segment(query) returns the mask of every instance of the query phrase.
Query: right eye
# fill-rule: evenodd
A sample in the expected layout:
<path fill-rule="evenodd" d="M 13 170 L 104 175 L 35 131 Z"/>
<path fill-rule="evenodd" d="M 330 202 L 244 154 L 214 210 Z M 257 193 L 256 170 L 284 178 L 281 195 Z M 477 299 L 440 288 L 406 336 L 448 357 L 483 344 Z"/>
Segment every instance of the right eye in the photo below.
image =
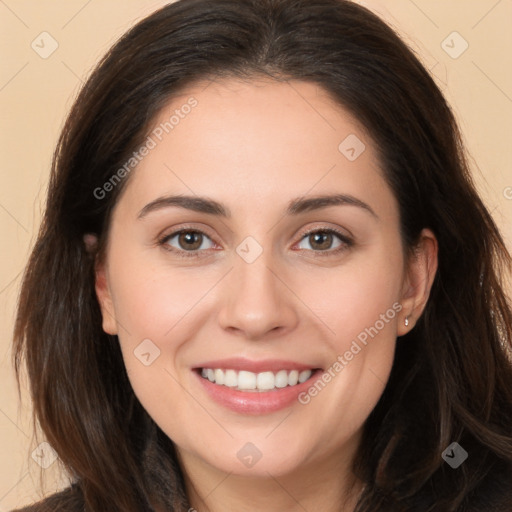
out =
<path fill-rule="evenodd" d="M 207 239 L 211 241 L 210 237 L 200 230 L 192 229 L 181 229 L 166 235 L 158 242 L 166 250 L 177 253 L 178 256 L 183 257 L 196 257 L 200 255 L 198 253 L 203 251 L 208 248 L 203 246 Z M 177 243 L 178 247 L 172 244 L 173 241 Z"/>

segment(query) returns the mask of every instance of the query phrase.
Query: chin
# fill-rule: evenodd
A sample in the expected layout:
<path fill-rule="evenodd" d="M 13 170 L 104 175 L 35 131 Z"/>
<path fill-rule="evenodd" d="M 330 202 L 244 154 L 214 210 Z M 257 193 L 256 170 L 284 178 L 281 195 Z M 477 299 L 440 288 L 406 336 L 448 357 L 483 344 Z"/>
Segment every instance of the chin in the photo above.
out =
<path fill-rule="evenodd" d="M 307 447 L 300 447 L 297 436 L 287 436 L 288 442 L 282 442 L 282 437 L 278 436 L 272 441 L 272 434 L 268 437 L 271 430 L 267 429 L 259 436 L 254 435 L 231 439 L 220 445 L 217 439 L 217 444 L 213 443 L 203 452 L 195 452 L 197 457 L 221 471 L 244 477 L 248 476 L 262 478 L 268 478 L 269 474 L 275 477 L 289 474 L 304 466 L 306 458 L 311 459 L 305 455 L 308 451 Z M 314 450 L 312 445 L 310 451 Z"/>

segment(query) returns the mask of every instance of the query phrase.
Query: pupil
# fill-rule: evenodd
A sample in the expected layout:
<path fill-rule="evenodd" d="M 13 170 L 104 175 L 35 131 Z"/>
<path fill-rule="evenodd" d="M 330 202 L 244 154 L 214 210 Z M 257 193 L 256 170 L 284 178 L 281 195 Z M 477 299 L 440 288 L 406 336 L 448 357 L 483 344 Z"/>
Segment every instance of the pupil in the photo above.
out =
<path fill-rule="evenodd" d="M 329 233 L 323 232 L 319 232 L 314 234 L 313 233 L 314 242 L 315 244 L 319 243 L 320 247 L 324 249 L 329 248 L 330 244 L 330 240 L 331 234 Z M 320 242 L 324 237 L 324 243 Z M 327 240 L 327 243 L 325 243 L 325 240 Z"/>
<path fill-rule="evenodd" d="M 197 239 L 199 238 L 200 234 L 195 232 L 188 232 L 181 235 L 182 241 L 183 241 L 185 246 L 189 249 L 194 249 L 198 248 L 201 244 L 201 243 L 197 244 Z"/>

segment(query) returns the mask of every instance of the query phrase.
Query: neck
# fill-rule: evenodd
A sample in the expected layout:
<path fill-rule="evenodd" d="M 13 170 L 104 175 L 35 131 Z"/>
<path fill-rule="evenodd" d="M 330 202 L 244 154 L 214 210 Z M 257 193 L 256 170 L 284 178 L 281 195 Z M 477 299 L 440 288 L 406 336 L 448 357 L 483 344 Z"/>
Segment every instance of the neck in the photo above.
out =
<path fill-rule="evenodd" d="M 251 477 L 222 472 L 190 454 L 181 452 L 179 458 L 184 471 L 187 495 L 192 509 L 198 512 L 254 512 L 262 510 L 270 512 L 317 510 L 325 512 L 354 512 L 356 504 L 363 487 L 362 482 L 356 478 L 350 468 L 354 453 L 349 457 L 341 458 L 339 453 L 322 458 L 304 465 L 288 474 L 276 476 L 268 472 L 266 476 Z"/>

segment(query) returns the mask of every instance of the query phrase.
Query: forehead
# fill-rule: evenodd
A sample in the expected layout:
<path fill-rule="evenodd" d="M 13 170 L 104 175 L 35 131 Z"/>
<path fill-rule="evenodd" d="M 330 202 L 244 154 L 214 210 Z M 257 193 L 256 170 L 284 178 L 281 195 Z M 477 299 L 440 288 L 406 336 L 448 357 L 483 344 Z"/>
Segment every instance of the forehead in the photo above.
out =
<path fill-rule="evenodd" d="M 196 83 L 171 99 L 156 116 L 146 139 L 146 145 L 150 148 L 134 169 L 126 194 L 131 201 L 137 203 L 165 193 L 178 193 L 210 195 L 215 191 L 217 197 L 228 202 L 238 201 L 240 206 L 250 203 L 266 207 L 277 200 L 312 193 L 324 193 L 341 186 L 346 193 L 368 195 L 372 192 L 384 194 L 386 187 L 372 141 L 358 121 L 317 84 L 300 81 L 279 82 L 268 80 L 241 81 L 235 78 Z"/>
<path fill-rule="evenodd" d="M 328 150 L 337 156 L 339 139 L 344 135 L 357 134 L 362 138 L 367 138 L 362 127 L 354 117 L 317 84 L 310 82 L 288 80 L 284 82 L 262 79 L 247 81 L 232 78 L 198 83 L 175 97 L 162 109 L 155 120 L 152 132 L 158 140 L 162 135 L 172 146 L 172 138 L 181 145 L 187 142 L 180 134 L 187 133 L 187 128 L 201 133 L 201 140 L 194 138 L 188 139 L 187 148 L 200 146 L 205 148 L 228 149 L 231 159 L 240 148 L 252 149 L 264 148 L 292 160 L 309 156 L 307 151 L 316 148 L 316 152 L 309 154 L 313 159 L 322 150 Z M 266 154 L 260 152 L 256 163 L 260 165 Z M 192 108 L 187 107 L 192 101 L 196 105 Z"/>

